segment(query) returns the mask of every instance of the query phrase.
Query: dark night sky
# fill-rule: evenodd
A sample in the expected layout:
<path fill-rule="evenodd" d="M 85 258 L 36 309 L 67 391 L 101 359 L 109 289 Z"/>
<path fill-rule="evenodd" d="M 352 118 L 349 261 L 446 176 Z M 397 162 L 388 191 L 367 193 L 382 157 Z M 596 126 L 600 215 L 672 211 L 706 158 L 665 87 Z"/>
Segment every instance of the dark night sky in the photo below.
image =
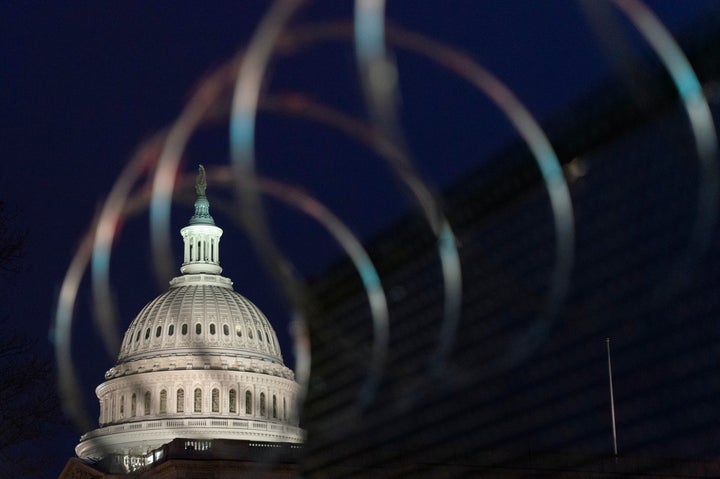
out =
<path fill-rule="evenodd" d="M 50 351 L 48 337 L 57 290 L 76 246 L 97 208 L 138 143 L 174 119 L 202 75 L 223 62 L 247 42 L 266 7 L 266 2 L 4 2 L 0 8 L 0 96 L 2 160 L 0 164 L 0 197 L 17 216 L 17 228 L 29 231 L 20 271 L 2 285 L 2 315 Z M 539 119 L 548 118 L 598 83 L 608 72 L 604 54 L 595 41 L 576 2 L 568 0 L 524 1 L 405 1 L 390 2 L 389 15 L 393 22 L 461 48 L 503 79 Z M 362 237 L 368 238 L 410 207 L 405 197 L 378 158 L 337 132 L 305 121 L 262 114 L 258 122 L 258 160 L 262 173 L 299 184 L 325 202 Z M 423 176 L 438 189 L 452 182 L 516 137 L 494 105 L 457 78 L 416 57 L 400 52 L 398 56 L 402 94 L 402 111 L 409 142 Z M 349 44 L 323 45 L 272 64 L 269 92 L 301 92 L 358 116 L 362 105 Z M 271 282 L 262 273 L 239 229 L 216 213 L 216 222 L 226 230 L 223 243 L 225 273 L 235 281 L 235 287 L 264 310 L 281 336 L 287 361 L 293 363 L 286 331 L 287 314 Z M 113 276 L 125 327 L 142 306 L 156 294 L 146 251 L 147 217 L 128 221 L 116 249 Z M 281 208 L 273 208 L 273 223 L 280 244 L 302 274 L 317 274 L 341 254 L 317 226 Z M 91 393 L 113 362 L 99 351 L 88 314 L 89 286 L 86 280 L 79 302 L 75 352 L 91 408 L 97 408 Z M 648 2 L 671 30 L 678 31 L 715 1 L 663 1 Z M 185 162 L 185 171 L 195 170 L 195 163 L 226 164 L 226 137 L 220 128 L 193 147 Z M 324 19 L 351 18 L 351 1 L 316 1 L 295 19 L 295 24 Z M 72 451 L 79 434 L 69 428 L 57 437 L 48 458 L 57 474 Z M 182 210 L 172 218 L 177 249 L 181 245 L 178 230 L 191 214 Z"/>

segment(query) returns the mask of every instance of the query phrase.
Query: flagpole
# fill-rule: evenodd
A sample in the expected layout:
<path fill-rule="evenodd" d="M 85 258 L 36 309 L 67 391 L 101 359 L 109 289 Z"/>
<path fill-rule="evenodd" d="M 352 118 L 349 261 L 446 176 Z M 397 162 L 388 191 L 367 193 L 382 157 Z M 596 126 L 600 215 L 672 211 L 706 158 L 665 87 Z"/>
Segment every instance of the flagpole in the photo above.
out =
<path fill-rule="evenodd" d="M 613 452 L 616 459 L 618 455 L 617 439 L 616 426 L 615 414 L 614 399 L 613 386 L 612 371 L 610 351 L 610 339 L 608 336 L 605 340 L 606 343 L 607 353 L 608 370 L 609 384 L 610 401 L 611 411 L 612 430 L 613 438 Z"/>

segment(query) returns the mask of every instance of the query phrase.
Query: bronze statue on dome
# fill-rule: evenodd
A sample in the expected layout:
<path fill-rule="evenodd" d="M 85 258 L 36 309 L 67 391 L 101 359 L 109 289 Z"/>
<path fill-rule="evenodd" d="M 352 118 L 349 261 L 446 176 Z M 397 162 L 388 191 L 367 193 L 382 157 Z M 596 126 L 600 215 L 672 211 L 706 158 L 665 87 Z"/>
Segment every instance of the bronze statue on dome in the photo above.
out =
<path fill-rule="evenodd" d="M 195 189 L 198 196 L 205 196 L 206 189 L 207 185 L 206 176 L 205 170 L 202 164 L 199 166 L 199 170 L 198 175 L 196 181 Z"/>

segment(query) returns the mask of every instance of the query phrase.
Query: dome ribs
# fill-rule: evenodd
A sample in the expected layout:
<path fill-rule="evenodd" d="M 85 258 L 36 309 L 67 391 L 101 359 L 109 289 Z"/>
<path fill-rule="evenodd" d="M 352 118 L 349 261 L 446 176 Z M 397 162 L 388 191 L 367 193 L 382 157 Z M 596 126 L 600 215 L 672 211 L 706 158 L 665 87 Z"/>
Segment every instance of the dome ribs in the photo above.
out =
<path fill-rule="evenodd" d="M 118 359 L 118 365 L 159 357 L 212 355 L 210 356 L 227 357 L 219 362 L 226 365 L 232 364 L 234 358 L 255 358 L 264 362 L 268 361 L 284 365 L 274 329 L 263 313 L 250 301 L 233 290 L 229 279 L 218 276 L 209 279 L 207 275 L 186 275 L 174 279 L 169 290 L 148 303 L 135 318 L 125 334 Z"/>

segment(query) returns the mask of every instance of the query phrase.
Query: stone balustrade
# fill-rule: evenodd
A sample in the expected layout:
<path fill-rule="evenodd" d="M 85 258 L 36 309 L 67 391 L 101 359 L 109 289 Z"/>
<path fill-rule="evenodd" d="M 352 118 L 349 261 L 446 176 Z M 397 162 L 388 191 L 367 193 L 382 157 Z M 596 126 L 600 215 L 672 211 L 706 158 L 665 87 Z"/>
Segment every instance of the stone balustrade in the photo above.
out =
<path fill-rule="evenodd" d="M 197 419 L 174 419 L 145 421 L 107 426 L 89 432 L 82 436 L 82 441 L 103 436 L 125 432 L 135 432 L 145 430 L 156 430 L 161 429 L 170 431 L 178 429 L 196 429 L 201 430 L 209 428 L 217 429 L 265 430 L 279 433 L 303 436 L 304 432 L 301 428 L 286 424 L 254 420 L 238 420 L 226 419 L 222 420 L 207 418 Z"/>

